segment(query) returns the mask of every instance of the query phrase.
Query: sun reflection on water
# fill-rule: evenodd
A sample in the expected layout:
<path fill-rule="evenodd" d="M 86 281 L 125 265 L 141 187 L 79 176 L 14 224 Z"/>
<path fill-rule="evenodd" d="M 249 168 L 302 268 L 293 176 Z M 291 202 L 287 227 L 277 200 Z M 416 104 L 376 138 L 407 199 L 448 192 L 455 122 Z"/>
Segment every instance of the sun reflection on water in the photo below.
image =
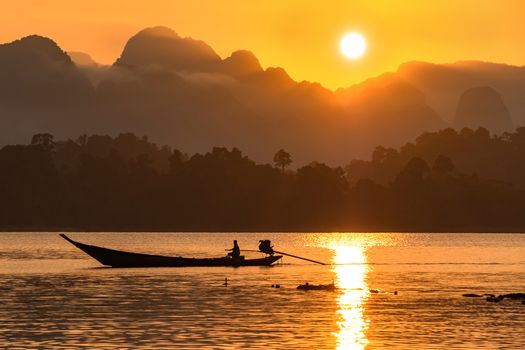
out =
<path fill-rule="evenodd" d="M 339 330 L 336 335 L 337 339 L 337 349 L 363 349 L 367 346 L 368 342 L 366 335 L 366 331 L 368 327 L 368 321 L 364 314 L 364 304 L 368 298 L 369 294 L 369 290 L 366 281 L 366 277 L 368 270 L 364 248 L 360 246 L 335 246 L 330 246 L 334 251 L 334 261 L 333 269 L 335 276 L 335 283 L 340 291 L 337 302 L 339 307 L 338 312 L 338 323 Z"/>

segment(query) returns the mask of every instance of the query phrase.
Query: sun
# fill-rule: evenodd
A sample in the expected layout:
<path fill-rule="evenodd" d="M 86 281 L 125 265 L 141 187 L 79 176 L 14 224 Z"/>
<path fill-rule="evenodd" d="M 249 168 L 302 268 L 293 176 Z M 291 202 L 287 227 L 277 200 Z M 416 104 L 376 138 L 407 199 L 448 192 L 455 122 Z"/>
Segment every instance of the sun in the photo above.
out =
<path fill-rule="evenodd" d="M 344 56 L 350 59 L 357 59 L 363 56 L 366 50 L 366 40 L 361 34 L 353 32 L 355 33 L 349 33 L 344 36 L 341 40 L 340 45 L 340 50 Z"/>

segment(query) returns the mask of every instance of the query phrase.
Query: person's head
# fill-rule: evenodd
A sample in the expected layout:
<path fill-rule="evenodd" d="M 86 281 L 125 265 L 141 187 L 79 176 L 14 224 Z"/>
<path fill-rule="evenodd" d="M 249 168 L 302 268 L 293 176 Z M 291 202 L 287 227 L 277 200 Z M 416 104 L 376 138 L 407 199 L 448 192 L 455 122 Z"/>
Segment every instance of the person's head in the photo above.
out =
<path fill-rule="evenodd" d="M 233 243 L 236 244 L 237 244 L 237 240 L 234 240 Z"/>

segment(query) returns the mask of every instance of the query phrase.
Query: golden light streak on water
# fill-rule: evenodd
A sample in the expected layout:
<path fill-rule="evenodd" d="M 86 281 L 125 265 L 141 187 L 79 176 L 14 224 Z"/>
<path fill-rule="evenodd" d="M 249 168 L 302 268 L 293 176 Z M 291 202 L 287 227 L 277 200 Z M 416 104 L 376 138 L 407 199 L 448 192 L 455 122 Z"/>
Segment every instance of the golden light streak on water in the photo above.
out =
<path fill-rule="evenodd" d="M 334 250 L 333 266 L 333 270 L 335 274 L 335 284 L 339 288 L 338 305 L 338 323 L 339 330 L 336 335 L 337 341 L 337 349 L 354 350 L 364 349 L 369 342 L 366 335 L 369 323 L 364 314 L 364 305 L 369 296 L 369 290 L 366 281 L 368 270 L 364 248 L 360 246 L 346 246 L 331 246 L 330 248 Z"/>

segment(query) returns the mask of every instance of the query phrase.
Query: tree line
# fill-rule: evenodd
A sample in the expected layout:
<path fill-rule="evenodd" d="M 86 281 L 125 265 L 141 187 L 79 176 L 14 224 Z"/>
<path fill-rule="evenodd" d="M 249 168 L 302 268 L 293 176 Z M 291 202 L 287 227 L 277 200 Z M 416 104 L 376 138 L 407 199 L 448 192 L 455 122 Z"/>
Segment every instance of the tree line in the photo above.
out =
<path fill-rule="evenodd" d="M 435 132 L 423 133 L 414 142 L 410 142 L 397 149 L 380 146 L 376 147 L 369 161 L 354 159 L 346 168 L 349 180 L 352 184 L 362 178 L 369 178 L 381 184 L 386 185 L 393 180 L 411 158 L 418 157 L 424 159 L 430 164 L 440 155 L 445 155 L 450 158 L 460 172 L 468 174 L 476 174 L 482 178 L 495 179 L 511 183 L 521 188 L 525 188 L 525 127 L 518 128 L 512 133 L 506 132 L 500 135 L 491 135 L 487 129 L 481 127 L 476 130 L 465 128 L 459 131 L 449 128 Z"/>
<path fill-rule="evenodd" d="M 397 149 L 377 147 L 370 161 L 354 160 L 345 169 L 316 162 L 291 170 L 293 156 L 284 150 L 277 150 L 272 164 L 259 164 L 250 159 L 239 150 L 216 147 L 208 152 L 189 155 L 168 147 L 160 147 L 143 137 L 128 133 L 115 137 L 96 135 L 82 135 L 78 139 L 56 142 L 51 134 L 36 134 L 28 145 L 9 145 L 0 149 L 0 230 L 194 231 L 516 231 L 525 229 L 525 193 L 521 186 L 524 173 L 525 129 L 521 128 L 514 133 L 491 137 L 483 129 L 473 130 L 465 129 L 459 133 L 446 130 L 422 135 L 414 142 Z M 490 178 L 478 175 L 469 168 L 477 164 L 471 159 L 487 159 L 488 164 L 478 164 L 481 174 L 506 164 L 506 168 L 500 170 L 503 180 L 516 179 L 517 185 L 494 177 Z"/>

